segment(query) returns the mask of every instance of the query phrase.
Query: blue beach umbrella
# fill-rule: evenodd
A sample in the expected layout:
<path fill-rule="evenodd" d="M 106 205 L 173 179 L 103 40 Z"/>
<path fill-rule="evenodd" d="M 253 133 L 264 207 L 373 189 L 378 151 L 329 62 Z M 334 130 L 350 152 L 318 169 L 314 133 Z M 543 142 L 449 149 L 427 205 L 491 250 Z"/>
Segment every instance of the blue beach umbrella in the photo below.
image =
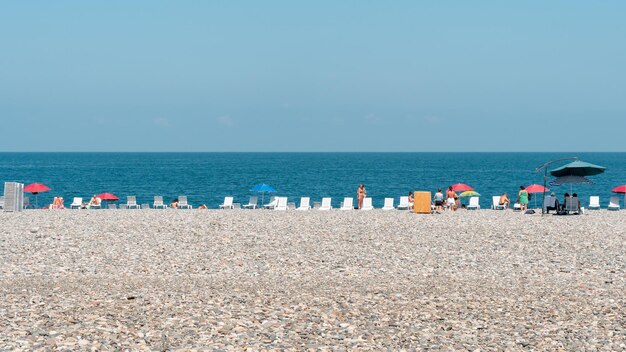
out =
<path fill-rule="evenodd" d="M 276 191 L 272 186 L 262 183 L 263 184 L 258 184 L 254 186 L 250 189 L 250 191 L 259 192 L 262 194 L 262 203 L 264 203 L 264 194 L 267 193 L 275 193 Z"/>

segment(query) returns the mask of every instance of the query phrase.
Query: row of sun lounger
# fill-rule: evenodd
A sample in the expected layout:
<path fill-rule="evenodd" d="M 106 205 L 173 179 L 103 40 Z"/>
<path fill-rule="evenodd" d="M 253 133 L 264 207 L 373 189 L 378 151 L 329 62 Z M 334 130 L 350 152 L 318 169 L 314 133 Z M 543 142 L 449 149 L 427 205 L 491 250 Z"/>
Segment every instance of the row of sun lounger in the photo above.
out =
<path fill-rule="evenodd" d="M 288 197 L 272 197 L 269 203 L 260 205 L 258 203 L 258 197 L 254 196 L 249 199 L 247 204 L 243 204 L 234 203 L 234 197 L 225 197 L 224 203 L 220 205 L 220 209 L 233 209 L 237 208 L 250 209 L 265 208 L 263 209 L 285 210 L 292 208 L 298 210 L 308 210 L 314 208 L 321 210 L 329 210 L 333 209 L 331 203 L 333 199 L 329 197 L 323 198 L 319 206 L 312 205 L 310 201 L 310 197 L 301 197 L 300 204 L 297 208 L 294 203 L 288 203 Z M 382 210 L 390 210 L 394 209 L 405 210 L 411 209 L 413 204 L 409 203 L 408 197 L 402 196 L 397 206 L 394 206 L 394 198 L 385 198 Z M 142 209 L 150 208 L 149 204 L 138 204 L 135 196 L 128 196 L 126 204 L 122 204 L 118 207 L 126 209 Z M 572 199 L 567 199 L 564 208 L 567 211 L 578 211 L 578 198 L 569 197 Z M 544 205 L 544 211 L 555 210 L 557 199 L 554 197 L 548 196 L 545 200 Z M 354 209 L 354 199 L 350 197 L 345 197 L 339 209 L 344 210 L 350 210 Z M 165 209 L 169 206 L 164 203 L 162 196 L 155 196 L 152 208 L 157 209 Z M 178 196 L 178 208 L 185 209 L 190 209 L 194 208 L 188 202 L 186 196 Z M 607 209 L 610 210 L 620 210 L 620 205 L 619 198 L 615 196 L 611 197 Z M 467 209 L 472 210 L 480 209 L 479 201 L 479 197 L 470 197 Z M 79 197 L 75 197 L 69 207 L 72 209 L 79 209 L 84 207 L 83 198 Z M 588 209 L 600 209 L 600 200 L 598 196 L 591 196 Z M 499 204 L 499 196 L 493 196 L 491 209 L 498 210 L 503 210 L 504 206 Z M 370 210 L 375 208 L 372 205 L 372 198 L 366 197 L 363 202 L 362 210 Z M 118 206 L 114 204 L 109 204 L 107 208 L 114 209 Z M 520 210 L 520 204 L 514 204 L 513 209 Z M 101 206 L 91 204 L 90 208 L 100 208 Z"/>

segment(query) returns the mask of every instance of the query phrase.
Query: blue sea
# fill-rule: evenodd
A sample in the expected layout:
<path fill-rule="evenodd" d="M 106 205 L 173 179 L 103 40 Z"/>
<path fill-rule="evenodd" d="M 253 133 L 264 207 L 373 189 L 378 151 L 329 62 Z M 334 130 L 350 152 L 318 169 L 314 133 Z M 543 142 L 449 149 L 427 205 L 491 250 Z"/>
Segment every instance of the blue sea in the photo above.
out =
<path fill-rule="evenodd" d="M 289 197 L 289 202 L 299 202 L 300 196 L 310 196 L 314 202 L 324 197 L 333 197 L 333 206 L 338 206 L 344 197 L 355 197 L 358 183 L 364 184 L 376 207 L 382 207 L 384 197 L 395 197 L 397 203 L 400 196 L 412 191 L 434 191 L 459 182 L 468 184 L 481 194 L 481 208 L 489 208 L 492 196 L 507 192 L 515 199 L 519 186 L 543 182 L 543 176 L 533 169 L 549 161 L 566 157 L 577 157 L 581 160 L 606 167 L 606 173 L 590 177 L 594 185 L 573 185 L 586 206 L 589 195 L 600 195 L 603 208 L 607 204 L 611 188 L 626 183 L 626 153 L 0 153 L 0 188 L 6 180 L 28 183 L 39 182 L 47 185 L 53 190 L 39 195 L 39 205 L 49 204 L 54 196 L 63 196 L 67 205 L 76 196 L 87 198 L 94 194 L 105 192 L 115 193 L 124 203 L 127 195 L 135 195 L 139 203 L 153 203 L 153 195 L 162 195 L 167 202 L 180 195 L 186 195 L 192 205 L 206 204 L 211 208 L 217 208 L 225 196 L 234 196 L 236 202 L 247 203 L 251 186 L 260 183 L 271 184 L 277 191 L 276 195 Z M 563 192 L 570 192 L 570 186 L 551 187 L 561 199 Z M 551 169 L 567 163 L 563 162 L 552 165 Z"/>

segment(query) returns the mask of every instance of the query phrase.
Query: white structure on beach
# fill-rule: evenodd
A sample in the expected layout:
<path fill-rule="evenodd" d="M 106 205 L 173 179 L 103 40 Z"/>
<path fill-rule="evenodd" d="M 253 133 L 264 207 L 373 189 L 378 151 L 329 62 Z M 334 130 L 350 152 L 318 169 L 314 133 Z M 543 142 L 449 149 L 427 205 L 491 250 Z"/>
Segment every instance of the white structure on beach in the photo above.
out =
<path fill-rule="evenodd" d="M 15 182 L 5 182 L 4 187 L 4 198 L 3 211 L 8 212 L 19 212 L 23 210 L 24 204 L 24 199 L 23 192 L 24 184 Z"/>

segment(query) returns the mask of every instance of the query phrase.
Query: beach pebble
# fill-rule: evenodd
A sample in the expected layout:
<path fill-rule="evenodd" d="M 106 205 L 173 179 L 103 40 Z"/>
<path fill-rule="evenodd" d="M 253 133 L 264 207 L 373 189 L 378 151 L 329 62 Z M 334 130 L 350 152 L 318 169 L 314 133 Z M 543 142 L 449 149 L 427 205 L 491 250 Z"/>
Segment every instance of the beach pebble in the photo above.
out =
<path fill-rule="evenodd" d="M 0 316 L 0 350 L 387 350 L 462 350 L 471 351 L 523 350 L 626 350 L 626 239 L 626 212 L 597 211 L 581 217 L 527 216 L 507 211 L 444 212 L 438 215 L 419 215 L 404 211 L 302 212 L 244 211 L 104 210 L 100 211 L 32 211 L 20 213 L 0 213 L 0 255 L 3 261 L 0 270 Z"/>

